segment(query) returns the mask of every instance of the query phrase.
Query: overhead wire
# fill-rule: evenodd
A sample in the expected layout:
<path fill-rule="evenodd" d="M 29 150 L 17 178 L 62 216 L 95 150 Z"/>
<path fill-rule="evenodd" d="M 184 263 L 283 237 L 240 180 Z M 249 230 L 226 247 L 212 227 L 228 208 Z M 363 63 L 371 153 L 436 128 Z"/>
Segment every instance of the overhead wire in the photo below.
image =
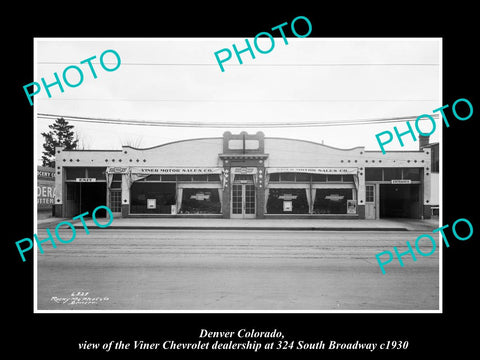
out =
<path fill-rule="evenodd" d="M 179 127 L 216 128 L 272 128 L 295 127 L 311 127 L 334 126 L 363 125 L 379 124 L 384 123 L 403 122 L 416 120 L 419 116 L 408 116 L 384 118 L 370 119 L 344 120 L 320 121 L 295 121 L 273 122 L 217 122 L 213 121 L 209 122 L 189 121 L 172 121 L 158 120 L 152 121 L 146 120 L 124 119 L 117 119 L 97 117 L 91 117 L 73 116 L 62 114 L 57 114 L 37 113 L 37 119 L 45 119 L 54 120 L 58 118 L 63 118 L 68 121 L 94 123 L 121 125 L 144 126 Z M 438 114 L 428 115 L 437 118 Z"/>

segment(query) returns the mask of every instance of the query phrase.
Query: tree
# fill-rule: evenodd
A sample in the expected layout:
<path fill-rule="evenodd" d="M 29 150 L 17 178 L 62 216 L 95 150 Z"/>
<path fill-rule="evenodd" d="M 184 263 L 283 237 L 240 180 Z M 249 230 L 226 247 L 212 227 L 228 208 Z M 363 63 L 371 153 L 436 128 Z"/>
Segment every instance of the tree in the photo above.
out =
<path fill-rule="evenodd" d="M 138 137 L 136 138 L 131 137 L 124 139 L 126 138 L 121 139 L 121 146 L 129 146 L 133 148 L 140 148 L 141 145 L 143 140 L 143 137 Z"/>
<path fill-rule="evenodd" d="M 75 137 L 75 133 L 71 130 L 75 127 L 69 124 L 65 119 L 61 118 L 57 118 L 53 124 L 49 125 L 50 131 L 45 133 L 41 133 L 45 140 L 43 147 L 46 151 L 43 151 L 42 160 L 42 165 L 48 167 L 55 167 L 55 147 L 65 147 L 66 150 L 71 150 L 76 149 L 79 141 L 78 137 Z"/>

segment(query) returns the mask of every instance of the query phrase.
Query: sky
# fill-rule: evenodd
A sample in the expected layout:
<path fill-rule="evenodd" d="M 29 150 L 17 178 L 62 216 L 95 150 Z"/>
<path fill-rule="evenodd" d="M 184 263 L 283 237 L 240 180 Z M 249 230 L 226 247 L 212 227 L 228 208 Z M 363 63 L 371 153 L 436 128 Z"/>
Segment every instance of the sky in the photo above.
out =
<path fill-rule="evenodd" d="M 255 59 L 247 52 L 242 54 L 243 65 L 239 64 L 234 54 L 221 71 L 213 53 L 225 48 L 232 50 L 232 43 L 240 50 L 246 47 L 245 38 L 35 38 L 34 82 L 44 78 L 47 84 L 54 81 L 54 71 L 61 77 L 66 66 L 75 65 L 83 70 L 84 80 L 77 88 L 64 85 L 63 94 L 56 85 L 50 88 L 51 98 L 42 90 L 34 99 L 37 160 L 41 158 L 43 138 L 40 133 L 46 131 L 53 120 L 41 118 L 37 114 L 176 123 L 194 122 L 204 125 L 219 123 L 229 126 L 201 127 L 151 126 L 104 124 L 71 121 L 80 139 L 80 149 L 121 149 L 122 144 L 132 144 L 146 148 L 177 140 L 204 137 L 220 137 L 227 130 L 233 133 L 263 131 L 266 137 L 285 137 L 313 141 L 340 148 L 363 146 L 368 150 L 380 150 L 375 134 L 398 127 L 400 131 L 407 128 L 404 122 L 378 124 L 275 128 L 267 125 L 272 123 L 333 122 L 420 116 L 442 106 L 441 55 L 441 39 L 433 38 L 288 38 L 288 46 L 281 37 L 275 38 L 275 46 L 269 54 L 261 54 L 254 49 Z M 115 50 L 121 58 L 121 64 L 117 70 L 109 72 L 103 70 L 99 63 L 100 54 L 109 49 Z M 418 150 L 418 143 L 405 135 L 403 148 L 397 142 L 388 145 L 387 150 Z M 79 63 L 95 55 L 93 65 L 98 76 L 94 79 L 87 65 Z M 429 139 L 437 143 L 441 137 L 441 119 L 437 119 L 437 129 Z M 113 67 L 117 61 L 110 52 L 104 56 L 107 67 Z M 271 46 L 269 38 L 261 38 L 258 44 L 263 50 Z M 78 81 L 76 72 L 70 70 L 68 79 L 73 83 Z M 421 122 L 421 128 L 426 132 L 431 128 L 431 124 Z"/>

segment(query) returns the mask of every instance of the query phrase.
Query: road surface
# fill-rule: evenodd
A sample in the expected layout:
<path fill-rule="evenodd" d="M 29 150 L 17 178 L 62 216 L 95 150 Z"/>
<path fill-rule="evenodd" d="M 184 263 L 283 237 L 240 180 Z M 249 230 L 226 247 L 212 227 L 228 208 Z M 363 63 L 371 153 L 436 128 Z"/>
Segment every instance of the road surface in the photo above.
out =
<path fill-rule="evenodd" d="M 37 256 L 38 295 L 37 300 L 38 310 L 287 310 L 439 310 L 439 260 L 438 237 L 436 251 L 428 257 L 418 255 L 415 263 L 410 255 L 403 257 L 404 267 L 400 266 L 396 258 L 385 267 L 386 275 L 382 274 L 375 257 L 377 253 L 397 246 L 401 252 L 406 251 L 406 239 L 412 244 L 422 232 L 408 231 L 330 231 L 186 230 L 90 229 L 89 235 L 78 229 L 76 239 L 69 244 L 58 243 L 56 250 L 48 243 L 44 243 L 44 253 Z M 421 246 L 424 253 L 429 253 L 432 245 L 422 241 Z M 39 229 L 38 235 L 40 239 L 46 238 L 45 229 Z M 68 240 L 72 233 L 63 235 Z"/>

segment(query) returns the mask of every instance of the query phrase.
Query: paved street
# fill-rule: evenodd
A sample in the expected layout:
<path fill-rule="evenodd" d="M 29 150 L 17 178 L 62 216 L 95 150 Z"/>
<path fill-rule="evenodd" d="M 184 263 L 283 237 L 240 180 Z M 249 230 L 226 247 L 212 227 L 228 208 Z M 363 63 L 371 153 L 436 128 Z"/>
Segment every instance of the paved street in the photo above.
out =
<path fill-rule="evenodd" d="M 382 275 L 374 254 L 398 246 L 400 251 L 406 251 L 405 240 L 413 244 L 416 237 L 425 232 L 413 231 L 327 231 L 211 230 L 105 229 L 90 228 L 90 234 L 86 235 L 83 230 L 77 230 L 77 238 L 70 244 L 58 243 L 57 250 L 44 243 L 45 254 L 38 253 L 38 310 L 362 310 L 437 310 L 439 305 L 439 248 L 429 257 L 418 256 L 415 263 L 409 255 L 404 257 L 405 267 L 401 267 L 396 259 L 386 266 L 386 274 Z M 45 229 L 38 229 L 39 239 L 47 238 Z M 422 243 L 422 252 L 430 252 L 429 243 Z M 72 232 L 64 234 L 65 239 L 70 238 Z"/>

